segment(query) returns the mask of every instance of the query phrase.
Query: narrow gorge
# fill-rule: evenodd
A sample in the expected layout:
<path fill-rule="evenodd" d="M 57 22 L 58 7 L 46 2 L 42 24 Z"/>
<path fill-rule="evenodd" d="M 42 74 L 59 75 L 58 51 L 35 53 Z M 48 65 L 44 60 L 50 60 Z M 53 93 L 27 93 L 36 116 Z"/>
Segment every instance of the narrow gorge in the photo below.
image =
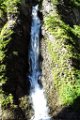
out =
<path fill-rule="evenodd" d="M 0 3 L 0 120 L 80 120 L 80 0 L 22 0 L 1 0 Z"/>

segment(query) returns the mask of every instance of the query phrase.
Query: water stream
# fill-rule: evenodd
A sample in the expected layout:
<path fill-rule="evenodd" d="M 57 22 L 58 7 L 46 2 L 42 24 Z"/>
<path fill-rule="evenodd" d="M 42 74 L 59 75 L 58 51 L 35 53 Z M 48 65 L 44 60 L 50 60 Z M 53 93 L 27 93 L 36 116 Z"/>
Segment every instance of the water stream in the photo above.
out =
<path fill-rule="evenodd" d="M 48 114 L 48 110 L 47 103 L 46 99 L 44 95 L 44 91 L 42 87 L 41 88 L 39 84 L 41 73 L 40 69 L 40 65 L 39 56 L 40 52 L 39 48 L 40 44 L 39 45 L 40 41 L 40 36 L 41 22 L 40 18 L 38 16 L 38 5 L 36 5 L 32 7 L 32 18 L 31 33 L 31 38 L 30 45 L 29 54 L 29 58 L 30 70 L 29 68 L 30 73 L 29 78 L 31 86 L 31 93 L 30 93 L 32 101 L 32 105 L 34 112 L 34 116 L 30 119 L 33 120 L 50 120 L 50 118 Z"/>

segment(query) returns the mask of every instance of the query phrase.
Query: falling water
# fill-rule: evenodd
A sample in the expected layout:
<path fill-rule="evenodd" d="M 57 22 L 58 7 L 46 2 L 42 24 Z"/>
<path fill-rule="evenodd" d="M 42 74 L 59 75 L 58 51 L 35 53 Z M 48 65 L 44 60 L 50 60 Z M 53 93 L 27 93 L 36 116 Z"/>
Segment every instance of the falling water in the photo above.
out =
<path fill-rule="evenodd" d="M 39 55 L 40 51 L 39 50 L 39 38 L 40 34 L 41 22 L 39 17 L 38 16 L 38 5 L 36 5 L 32 7 L 32 18 L 31 33 L 31 39 L 30 43 L 29 56 L 30 72 L 29 78 L 31 85 L 31 91 L 32 105 L 34 112 L 34 116 L 30 119 L 33 120 L 50 120 L 48 113 L 48 109 L 46 100 L 44 94 L 44 90 L 40 87 L 39 83 L 41 74 L 40 68 Z"/>

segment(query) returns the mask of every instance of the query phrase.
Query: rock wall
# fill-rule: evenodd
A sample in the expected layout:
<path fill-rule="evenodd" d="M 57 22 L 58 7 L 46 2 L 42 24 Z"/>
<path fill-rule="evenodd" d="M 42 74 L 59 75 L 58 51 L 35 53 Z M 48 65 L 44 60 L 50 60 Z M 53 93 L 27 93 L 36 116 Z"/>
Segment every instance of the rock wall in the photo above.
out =
<path fill-rule="evenodd" d="M 53 62 L 51 58 L 50 54 L 48 50 L 48 45 L 47 47 L 48 41 L 46 40 L 52 41 L 50 42 L 54 43 L 55 38 L 52 34 L 51 36 L 50 32 L 45 28 L 44 23 L 45 18 L 44 20 L 44 18 L 50 14 L 52 14 L 56 13 L 55 5 L 54 7 L 51 1 L 47 1 L 43 0 L 42 7 L 43 20 L 42 33 L 43 37 L 41 41 L 41 54 L 43 59 L 42 64 L 42 78 L 43 88 L 45 89 L 45 93 L 48 105 L 50 111 L 50 115 L 52 116 L 56 114 L 56 112 L 60 110 L 60 108 L 58 106 L 58 101 L 59 103 L 58 98 L 58 92 L 55 90 L 54 81 L 52 70 L 53 70 Z"/>
<path fill-rule="evenodd" d="M 29 95 L 29 90 L 30 84 L 28 80 L 28 71 L 29 67 L 28 62 L 28 51 L 30 36 L 31 18 L 31 4 L 27 2 L 28 3 L 21 2 L 23 3 L 18 4 L 14 3 L 14 1 L 12 6 L 8 6 L 10 11 L 6 12 L 7 16 L 6 17 L 6 22 L 4 22 L 4 24 L 1 29 L 0 38 L 0 42 L 2 46 L 0 46 L 1 54 L 2 55 L 0 59 L 1 66 L 0 70 L 1 69 L 0 73 L 3 77 L 3 80 L 1 77 L 1 89 L 0 87 L 1 93 L 2 111 L 2 118 L 3 120 L 14 119 L 30 119 L 28 118 L 31 113 L 30 112 L 31 106 L 29 102 L 29 98 L 28 93 Z M 15 13 L 13 6 L 14 8 L 15 6 L 16 11 Z M 4 66 L 6 67 L 2 68 L 4 64 Z M 10 1 L 8 1 L 11 5 Z M 6 1 L 5 4 L 7 4 Z M 4 19 L 4 16 L 3 17 Z"/>
<path fill-rule="evenodd" d="M 66 91 L 63 89 L 65 89 L 67 85 L 67 81 L 66 84 L 65 87 L 63 82 L 60 84 L 60 78 L 62 82 L 63 80 L 63 76 L 66 76 L 65 79 L 67 80 L 68 76 L 68 72 L 70 72 L 71 69 L 74 69 L 75 72 L 73 74 L 77 73 L 76 69 L 70 65 L 73 61 L 71 58 L 67 58 L 66 49 L 65 47 L 63 47 L 66 43 L 63 41 L 67 41 L 67 36 L 66 38 L 64 37 L 63 39 L 63 35 L 67 35 L 67 33 L 62 33 L 61 35 L 62 27 L 58 33 L 59 24 L 64 24 L 62 23 L 58 23 L 58 20 L 62 20 L 66 25 L 64 26 L 64 30 L 66 30 L 66 26 L 72 27 L 71 29 L 75 29 L 73 28 L 74 25 L 78 25 L 79 27 L 80 21 L 80 16 L 79 7 L 77 7 L 71 4 L 69 0 L 69 2 L 62 0 L 56 1 L 58 0 L 47 1 L 43 0 L 42 7 L 43 19 L 43 23 L 42 32 L 43 38 L 41 42 L 41 51 L 43 60 L 42 63 L 42 82 L 45 89 L 45 92 L 48 103 L 49 109 L 50 107 L 50 112 L 51 116 L 55 116 L 52 118 L 64 120 L 67 119 L 71 120 L 75 118 L 76 120 L 77 118 L 77 116 L 75 110 L 72 110 L 72 106 L 74 109 L 74 102 L 69 109 L 67 106 L 65 109 L 65 106 L 70 105 L 69 96 L 67 96 L 66 95 Z M 74 50 L 74 54 L 71 56 L 74 56 L 76 49 L 76 47 L 78 47 L 78 49 L 77 53 L 80 53 L 80 46 L 76 46 L 80 44 L 79 42 L 80 38 L 79 36 L 78 38 L 78 33 L 74 39 L 70 32 L 69 37 L 72 37 L 73 41 L 73 43 L 67 43 L 72 46 Z M 66 64 L 68 60 L 69 59 L 70 59 L 71 63 L 69 61 L 68 64 L 66 65 L 66 69 L 69 70 L 65 73 L 65 69 L 64 68 L 65 66 L 65 62 L 63 62 L 63 59 L 65 60 L 66 57 Z M 60 93 L 61 94 L 61 96 L 66 96 L 64 102 L 61 101 Z M 68 53 L 72 54 L 72 51 L 68 49 L 67 49 Z M 74 78 L 72 79 L 77 79 L 74 74 Z M 71 98 L 75 101 L 76 101 L 74 97 Z M 47 27 L 45 27 L 49 25 L 50 24 L 52 26 Z M 63 58 L 63 53 L 64 55 L 65 53 L 65 58 Z M 51 17 L 49 16 L 55 16 L 50 19 L 49 19 Z M 75 62 L 76 67 L 77 65 L 77 63 L 79 62 Z M 68 100 L 65 105 L 64 103 L 67 100 L 66 99 Z M 69 75 L 69 77 L 69 82 L 71 79 Z M 68 90 L 69 89 L 71 86 L 68 86 Z M 75 41 L 75 47 L 73 44 Z M 63 71 L 64 71 L 62 74 L 62 71 L 62 69 L 64 69 Z M 78 106 L 77 101 L 76 103 L 77 107 Z M 77 59 L 80 60 L 79 56 Z M 49 20 L 52 21 L 49 23 Z M 46 21 L 48 18 L 48 22 Z M 68 32 L 70 31 L 68 28 Z M 74 90 L 74 91 L 78 91 L 76 90 L 78 89 Z M 61 66 L 58 65 L 61 64 Z M 55 73 L 59 72 L 58 73 L 58 74 Z M 61 93 L 60 92 L 61 90 L 62 94 Z M 70 115 L 70 117 L 67 116 Z M 80 31 L 79 28 L 78 30 Z M 59 88 L 61 85 L 60 89 Z M 72 89 L 70 90 L 73 91 Z M 71 93 L 72 94 L 75 92 Z M 76 55 L 77 58 L 77 54 Z M 72 115 L 73 113 L 73 117 Z M 79 68 L 79 65 L 78 66 Z M 72 71 L 73 73 L 73 70 Z M 74 87 L 74 84 L 73 85 Z"/>

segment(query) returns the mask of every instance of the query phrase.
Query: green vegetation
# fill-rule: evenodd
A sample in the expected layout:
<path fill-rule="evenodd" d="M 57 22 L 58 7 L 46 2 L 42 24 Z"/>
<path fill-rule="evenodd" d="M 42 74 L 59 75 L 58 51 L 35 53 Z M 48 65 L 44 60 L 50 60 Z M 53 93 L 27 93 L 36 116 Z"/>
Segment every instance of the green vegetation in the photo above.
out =
<path fill-rule="evenodd" d="M 51 0 L 51 2 L 55 5 L 59 4 L 58 3 L 58 0 Z"/>
<path fill-rule="evenodd" d="M 51 14 L 45 17 L 44 22 L 46 30 L 48 30 L 48 32 L 54 36 L 55 36 L 55 40 L 53 40 L 53 42 L 47 39 L 47 44 L 49 53 L 53 62 L 53 69 L 52 71 L 53 75 L 53 79 L 55 86 L 55 87 L 59 94 L 59 99 L 60 97 L 61 104 L 69 104 L 73 102 L 79 95 L 80 97 L 80 45 L 79 41 L 80 35 L 80 26 L 75 24 L 73 24 L 73 27 L 72 27 L 61 19 L 61 17 L 57 11 L 56 13 L 51 15 Z M 76 1 L 71 1 L 69 2 L 73 2 L 76 6 L 79 1 L 75 0 Z M 58 4 L 58 1 L 56 0 L 57 1 L 56 3 Z M 54 3 L 54 0 L 53 1 Z M 57 7 L 56 8 L 57 10 Z"/>
<path fill-rule="evenodd" d="M 71 5 L 75 7 L 80 7 L 80 0 L 70 0 Z"/>
<path fill-rule="evenodd" d="M 5 48 L 11 40 L 11 39 L 10 35 L 11 36 L 13 32 L 12 30 L 8 28 L 8 23 L 6 23 L 2 29 L 0 35 L 0 63 L 1 61 L 0 70 L 0 83 L 1 87 L 5 82 L 6 84 L 7 79 L 6 75 L 5 77 L 6 65 L 4 63 L 5 53 L 5 51 L 6 53 Z M 4 96 L 0 98 L 2 99 L 0 101 L 1 101 L 3 106 L 8 105 L 6 104 L 10 103 L 11 99 L 11 95 L 7 96 L 5 96 L 4 92 L 4 91 L 1 90 L 1 94 L 2 92 L 4 95 L 1 96 Z"/>
<path fill-rule="evenodd" d="M 12 36 L 14 32 L 13 29 L 15 27 L 16 23 L 16 19 L 18 12 L 18 4 L 20 4 L 20 0 L 12 0 L 14 1 L 8 0 L 0 0 L 0 101 L 2 104 L 2 106 L 6 107 L 7 105 L 11 103 L 12 105 L 13 103 L 13 97 L 11 93 L 8 95 L 6 95 L 2 88 L 3 84 L 5 84 L 8 79 L 8 77 L 6 75 L 6 68 L 5 59 L 7 56 L 6 57 L 7 48 L 6 50 L 7 45 L 11 42 L 9 41 L 12 41 Z M 8 18 L 12 15 L 16 16 L 13 18 L 15 19 Z"/>
<path fill-rule="evenodd" d="M 22 1 L 20 0 L 12 0 L 14 1 L 8 0 L 1 0 L 0 3 L 1 10 L 2 10 L 8 13 L 17 13 L 17 5 Z"/>

